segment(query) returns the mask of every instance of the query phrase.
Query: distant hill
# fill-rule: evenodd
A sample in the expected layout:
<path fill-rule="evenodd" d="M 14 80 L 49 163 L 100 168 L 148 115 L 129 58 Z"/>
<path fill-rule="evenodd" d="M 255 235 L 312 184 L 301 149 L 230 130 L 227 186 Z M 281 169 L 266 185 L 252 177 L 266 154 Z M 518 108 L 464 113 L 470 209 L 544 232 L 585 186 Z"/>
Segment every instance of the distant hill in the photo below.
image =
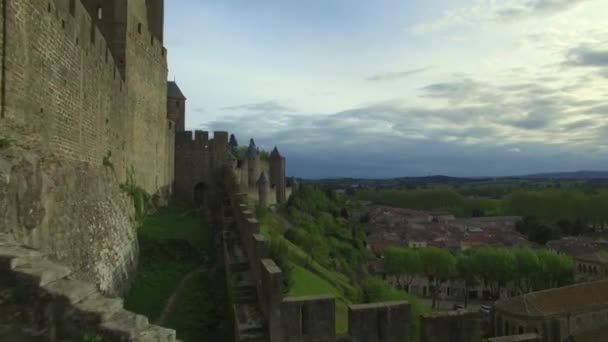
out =
<path fill-rule="evenodd" d="M 527 175 L 512 177 L 507 177 L 510 178 L 533 179 L 566 179 L 577 180 L 600 179 L 608 179 L 608 171 L 577 171 L 575 172 L 561 172 L 543 173 Z"/>
<path fill-rule="evenodd" d="M 438 175 L 414 177 L 380 178 L 376 179 L 366 178 L 347 178 L 301 179 L 304 183 L 320 184 L 332 187 L 349 187 L 354 185 L 365 186 L 395 187 L 396 186 L 412 186 L 428 184 L 459 184 L 483 182 L 502 180 L 569 180 L 608 181 L 608 171 L 577 171 L 575 172 L 553 172 L 523 175 L 495 177 L 454 177 L 442 175 Z"/>

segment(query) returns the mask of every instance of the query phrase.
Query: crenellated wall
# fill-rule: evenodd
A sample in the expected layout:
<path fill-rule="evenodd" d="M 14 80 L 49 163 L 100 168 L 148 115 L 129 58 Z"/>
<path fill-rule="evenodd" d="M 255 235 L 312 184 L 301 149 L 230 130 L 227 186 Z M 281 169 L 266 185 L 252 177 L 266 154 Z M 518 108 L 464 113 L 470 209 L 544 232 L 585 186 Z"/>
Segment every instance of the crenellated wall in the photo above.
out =
<path fill-rule="evenodd" d="M 0 341 L 41 341 L 50 342 L 70 340 L 81 341 L 98 337 L 107 342 L 123 341 L 144 342 L 154 341 L 161 342 L 176 342 L 176 332 L 172 330 L 149 324 L 147 318 L 125 310 L 121 299 L 114 297 L 106 297 L 97 290 L 94 284 L 73 279 L 70 268 L 50 261 L 41 253 L 18 245 L 12 242 L 7 235 L 0 234 L 0 305 Z"/>
<path fill-rule="evenodd" d="M 168 197 L 173 180 L 174 134 L 167 116 L 166 51 L 157 37 L 159 13 L 149 17 L 150 8 L 147 0 L 110 1 L 88 0 L 2 0 L 1 29 L 2 55 L 0 119 L 0 138 L 11 143 L 0 151 L 0 232 L 9 232 L 22 243 L 41 250 L 49 256 L 70 266 L 81 279 L 96 283 L 102 291 L 118 294 L 126 289 L 137 263 L 137 241 L 134 230 L 132 205 L 120 190 L 120 185 L 129 179 L 155 197 Z M 156 19 L 151 27 L 148 17 Z"/>
<path fill-rule="evenodd" d="M 283 297 L 282 273 L 273 260 L 268 259 L 269 242 L 260 234 L 259 223 L 248 209 L 247 194 L 240 193 L 232 195 L 231 202 L 233 225 L 224 233 L 225 251 L 225 260 L 228 270 L 229 286 L 245 292 L 248 285 L 255 291 L 255 301 L 241 301 L 241 291 L 234 296 L 235 330 L 238 341 L 251 337 L 250 333 L 263 326 L 265 336 L 271 341 L 300 342 L 330 342 L 334 341 L 367 342 L 407 342 L 409 337 L 410 305 L 406 302 L 377 303 L 349 306 L 349 326 L 347 335 L 335 336 L 335 296 L 297 297 Z M 248 320 L 245 312 L 255 312 L 252 305 L 258 308 L 262 321 Z"/>

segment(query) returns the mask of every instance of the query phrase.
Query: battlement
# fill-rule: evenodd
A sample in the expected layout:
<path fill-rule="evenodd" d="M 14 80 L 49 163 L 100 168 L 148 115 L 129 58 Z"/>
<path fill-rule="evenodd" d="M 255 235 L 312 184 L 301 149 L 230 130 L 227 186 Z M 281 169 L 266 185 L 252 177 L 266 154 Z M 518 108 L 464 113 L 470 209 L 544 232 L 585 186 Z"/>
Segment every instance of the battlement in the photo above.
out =
<path fill-rule="evenodd" d="M 109 45 L 100 28 L 95 22 L 87 10 L 80 1 L 72 0 L 55 0 L 51 2 L 36 2 L 36 4 L 47 11 L 38 11 L 41 20 L 47 20 L 52 21 L 52 25 L 60 26 L 65 36 L 66 40 L 72 40 L 77 49 L 81 50 L 85 57 L 92 59 L 93 62 L 100 64 L 106 64 L 111 71 L 113 79 L 120 78 L 120 91 L 124 86 L 124 79 L 121 79 L 120 69 L 120 65 L 115 61 Z"/>
<path fill-rule="evenodd" d="M 67 339 L 77 341 L 83 340 L 85 336 L 99 336 L 105 341 L 144 341 L 176 342 L 176 331 L 149 324 L 147 318 L 124 309 L 122 299 L 103 296 L 96 288 L 94 284 L 71 279 L 71 270 L 64 266 L 51 262 L 40 252 L 18 246 L 10 241 L 7 236 L 0 234 L 0 270 L 2 277 L 0 284 L 0 291 L 5 295 L 0 312 L 3 322 L 11 324 L 13 329 L 7 335 L 2 335 L 5 331 L 0 332 L 0 339 L 9 341 L 42 340 L 54 341 Z M 16 317 L 12 322 L 3 321 Z"/>
<path fill-rule="evenodd" d="M 461 310 L 456 311 L 442 312 L 433 312 L 421 315 L 421 342 L 465 341 L 482 341 L 481 324 L 481 317 L 479 312 L 475 311 Z"/>
<path fill-rule="evenodd" d="M 228 138 L 228 132 L 224 131 L 214 131 L 211 139 L 208 131 L 198 130 L 193 131 L 187 130 L 186 131 L 176 132 L 176 139 L 175 137 L 176 146 L 197 148 L 202 146 L 204 148 L 215 142 L 227 144 Z"/>
<path fill-rule="evenodd" d="M 235 238 L 225 235 L 225 258 L 228 270 L 242 270 L 246 262 L 251 274 L 244 275 L 234 271 L 228 273 L 228 279 L 250 279 L 257 294 L 258 303 L 265 322 L 258 325 L 266 327 L 270 341 L 303 342 L 332 342 L 336 341 L 365 342 L 401 342 L 409 340 L 410 305 L 406 302 L 375 303 L 349 306 L 349 321 L 348 334 L 336 337 L 335 328 L 336 317 L 335 308 L 335 299 L 334 295 L 300 297 L 283 297 L 283 273 L 273 260 L 268 259 L 269 242 L 261 235 L 259 223 L 246 205 L 248 195 L 240 193 L 232 195 L 231 202 L 236 230 L 229 232 L 238 234 L 241 238 Z M 246 336 L 244 332 L 251 331 L 251 323 L 236 318 L 234 327 L 238 337 Z M 239 308 L 238 302 L 235 306 L 235 315 L 248 310 Z M 235 241 L 241 241 L 243 247 L 235 245 Z M 232 285 L 239 289 L 243 285 L 238 283 Z"/>

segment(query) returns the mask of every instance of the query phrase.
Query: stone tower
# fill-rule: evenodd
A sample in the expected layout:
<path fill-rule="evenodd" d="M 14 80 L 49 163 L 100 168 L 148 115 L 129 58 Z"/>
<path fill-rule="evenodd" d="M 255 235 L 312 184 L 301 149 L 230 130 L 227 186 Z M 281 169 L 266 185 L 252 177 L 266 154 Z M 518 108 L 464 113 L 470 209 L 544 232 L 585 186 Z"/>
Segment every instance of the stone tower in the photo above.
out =
<path fill-rule="evenodd" d="M 266 174 L 263 170 L 260 176 L 257 181 L 258 195 L 259 206 L 266 207 L 268 204 L 268 181 L 266 175 Z"/>
<path fill-rule="evenodd" d="M 175 132 L 183 132 L 185 129 L 185 106 L 186 98 L 174 80 L 167 82 L 167 115 L 169 119 L 173 121 L 175 128 Z"/>
<path fill-rule="evenodd" d="M 276 146 L 275 146 L 271 153 L 269 157 L 270 174 L 270 178 L 271 186 L 275 188 L 276 194 L 276 200 L 278 204 L 283 204 L 286 200 L 286 179 L 285 181 L 286 163 L 285 158 L 281 155 Z"/>
<path fill-rule="evenodd" d="M 257 172 L 258 168 L 259 156 L 254 140 L 250 138 L 250 141 L 246 156 L 247 159 L 248 185 L 251 189 L 256 186 L 257 177 L 258 173 Z"/>

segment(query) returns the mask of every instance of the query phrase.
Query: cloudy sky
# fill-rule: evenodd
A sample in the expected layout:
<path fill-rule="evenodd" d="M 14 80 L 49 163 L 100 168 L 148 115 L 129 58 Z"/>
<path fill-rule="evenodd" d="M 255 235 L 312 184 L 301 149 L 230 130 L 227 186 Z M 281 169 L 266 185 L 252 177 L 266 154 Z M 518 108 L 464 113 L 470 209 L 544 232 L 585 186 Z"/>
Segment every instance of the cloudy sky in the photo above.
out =
<path fill-rule="evenodd" d="M 443 174 L 458 176 L 493 176 L 541 172 L 608 169 L 608 1 L 602 0 L 253 0 L 167 0 L 165 44 L 169 50 L 169 79 L 175 78 L 188 99 L 186 127 L 190 129 L 227 130 L 235 134 L 242 145 L 252 136 L 260 147 L 270 149 L 276 144 L 287 159 L 288 174 L 303 177 L 383 177 Z"/>

